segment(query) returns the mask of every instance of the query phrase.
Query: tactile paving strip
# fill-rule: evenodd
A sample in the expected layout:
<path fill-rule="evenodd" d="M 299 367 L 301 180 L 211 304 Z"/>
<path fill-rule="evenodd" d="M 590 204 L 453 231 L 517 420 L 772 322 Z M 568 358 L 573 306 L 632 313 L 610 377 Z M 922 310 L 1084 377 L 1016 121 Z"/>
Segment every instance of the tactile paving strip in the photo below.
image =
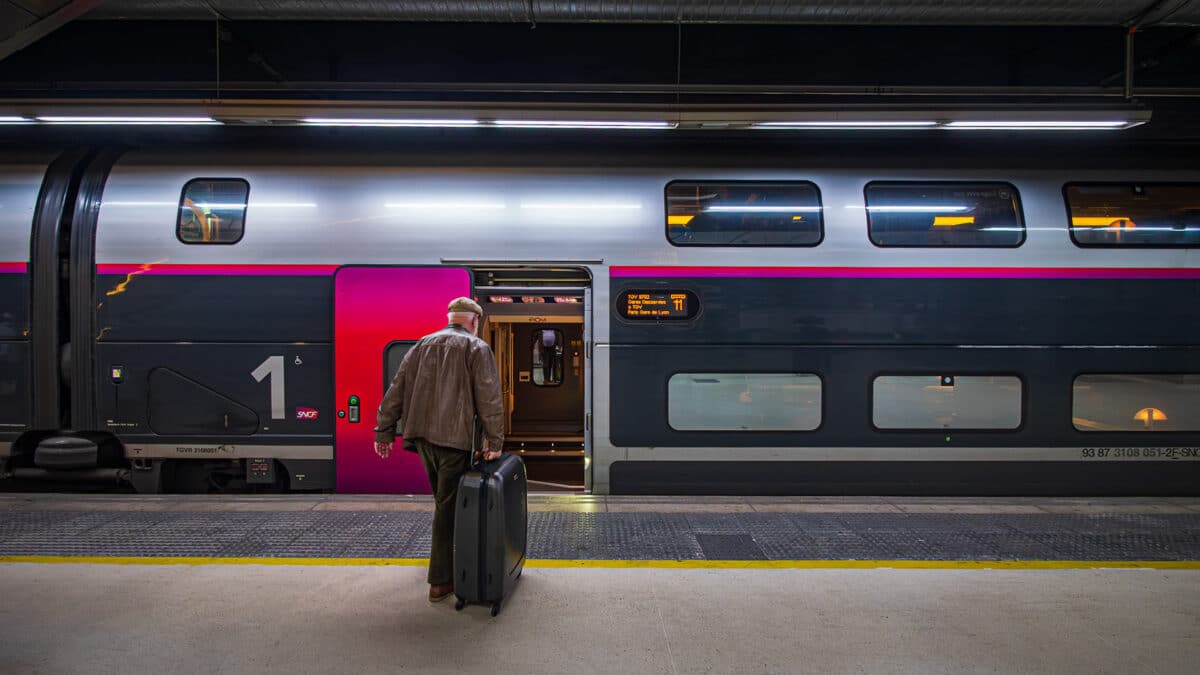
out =
<path fill-rule="evenodd" d="M 594 513 L 533 512 L 529 516 L 529 557 L 539 559 L 724 560 L 848 560 L 1200 560 L 1200 514 L 971 514 L 819 513 Z M 429 553 L 431 514 L 423 511 L 280 511 L 276 512 L 190 511 L 168 512 L 7 510 L 0 514 L 0 555 L 247 557 L 331 557 L 378 558 L 425 557 Z"/>

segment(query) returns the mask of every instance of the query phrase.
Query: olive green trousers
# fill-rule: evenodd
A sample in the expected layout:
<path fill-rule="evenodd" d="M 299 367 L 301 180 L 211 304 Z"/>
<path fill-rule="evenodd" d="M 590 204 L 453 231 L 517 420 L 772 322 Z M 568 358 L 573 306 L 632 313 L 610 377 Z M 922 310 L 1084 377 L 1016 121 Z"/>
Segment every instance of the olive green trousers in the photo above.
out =
<path fill-rule="evenodd" d="M 457 449 L 438 446 L 417 438 L 416 445 L 430 482 L 435 502 L 431 541 L 429 570 L 427 579 L 429 584 L 446 584 L 453 582 L 453 555 L 455 504 L 460 479 L 469 467 L 470 453 Z"/>

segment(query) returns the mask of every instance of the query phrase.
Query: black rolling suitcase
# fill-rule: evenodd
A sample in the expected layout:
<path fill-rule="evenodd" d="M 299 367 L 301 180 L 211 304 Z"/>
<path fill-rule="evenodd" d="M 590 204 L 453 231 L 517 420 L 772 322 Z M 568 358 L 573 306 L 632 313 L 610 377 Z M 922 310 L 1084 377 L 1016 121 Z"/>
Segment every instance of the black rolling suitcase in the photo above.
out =
<path fill-rule="evenodd" d="M 454 536 L 454 591 L 457 599 L 455 607 L 459 611 L 468 603 L 485 603 L 491 605 L 491 615 L 496 616 L 500 610 L 502 600 L 510 593 L 521 573 L 525 562 L 527 531 L 527 491 L 525 466 L 519 456 L 506 454 L 497 459 L 472 466 L 461 479 L 458 489 Z"/>

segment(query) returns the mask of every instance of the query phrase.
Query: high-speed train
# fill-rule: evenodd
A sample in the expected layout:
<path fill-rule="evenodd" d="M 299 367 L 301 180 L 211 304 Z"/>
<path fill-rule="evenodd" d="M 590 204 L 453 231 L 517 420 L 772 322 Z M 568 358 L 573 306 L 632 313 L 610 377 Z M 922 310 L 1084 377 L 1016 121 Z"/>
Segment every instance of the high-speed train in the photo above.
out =
<path fill-rule="evenodd" d="M 506 449 L 526 457 L 534 489 L 655 494 L 1196 494 L 1200 484 L 1200 170 L 1064 160 L 1037 167 L 1026 162 L 844 154 L 623 159 L 617 150 L 497 152 L 459 147 L 442 153 L 423 150 L 88 149 L 59 152 L 6 152 L 0 162 L 0 463 L 7 479 L 122 482 L 141 491 L 251 491 L 426 492 L 429 488 L 417 457 L 402 452 L 383 460 L 372 449 L 375 410 L 402 355 L 417 339 L 443 325 L 449 299 L 473 295 L 488 313 L 481 332 L 497 356 L 506 407 Z"/>

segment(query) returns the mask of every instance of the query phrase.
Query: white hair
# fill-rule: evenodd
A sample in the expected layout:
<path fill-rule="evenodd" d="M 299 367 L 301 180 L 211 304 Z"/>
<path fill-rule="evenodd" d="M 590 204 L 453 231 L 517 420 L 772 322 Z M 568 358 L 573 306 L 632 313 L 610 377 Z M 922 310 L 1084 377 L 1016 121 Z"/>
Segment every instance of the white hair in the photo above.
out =
<path fill-rule="evenodd" d="M 472 312 L 449 312 L 447 315 L 449 322 L 467 327 L 472 333 L 477 335 L 482 323 L 482 317 Z M 473 329 L 470 327 L 470 319 L 478 319 Z"/>

